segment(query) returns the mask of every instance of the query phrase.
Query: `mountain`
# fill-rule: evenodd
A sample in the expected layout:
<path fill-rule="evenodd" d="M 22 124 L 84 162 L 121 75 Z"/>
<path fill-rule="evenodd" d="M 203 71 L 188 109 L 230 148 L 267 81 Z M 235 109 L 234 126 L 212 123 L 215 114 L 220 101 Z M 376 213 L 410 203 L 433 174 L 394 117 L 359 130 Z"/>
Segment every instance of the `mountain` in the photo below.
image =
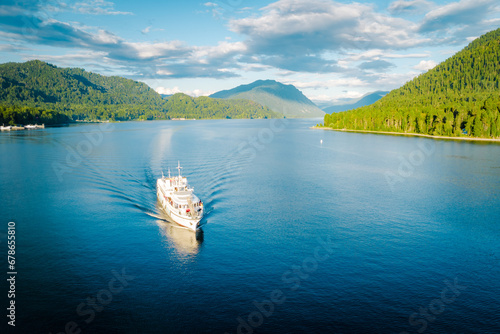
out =
<path fill-rule="evenodd" d="M 346 112 L 325 115 L 324 125 L 336 129 L 384 131 L 450 136 L 468 136 L 490 138 L 500 138 L 500 96 L 499 92 L 500 70 L 500 28 L 479 37 L 462 50 L 427 72 L 413 79 L 398 89 L 394 90 L 373 104 Z"/>
<path fill-rule="evenodd" d="M 21 63 L 10 63 L 0 64 L 0 123 L 23 124 L 39 117 L 45 112 L 44 121 L 50 123 L 50 118 L 73 120 L 102 120 L 169 119 L 174 117 L 199 118 L 259 118 L 284 117 L 257 103 L 239 100 L 221 101 L 208 98 L 203 99 L 173 99 L 169 97 L 167 101 L 146 84 L 117 76 L 104 76 L 77 68 L 62 68 L 37 60 Z M 173 102 L 182 100 L 191 108 L 187 109 L 181 104 Z"/>
<path fill-rule="evenodd" d="M 224 100 L 212 98 L 206 96 L 194 97 L 181 93 L 176 93 L 168 98 L 164 106 L 170 118 L 178 118 L 217 119 L 227 118 L 228 119 L 235 118 L 239 119 L 266 118 L 283 118 L 283 115 L 279 114 L 260 104 L 253 101 L 236 99 L 232 100 Z"/>
<path fill-rule="evenodd" d="M 254 101 L 268 107 L 272 110 L 280 113 L 287 117 L 317 117 L 324 116 L 324 112 L 305 96 L 297 88 L 292 85 L 285 85 L 273 80 L 258 80 L 250 84 L 242 85 L 232 89 L 220 91 L 209 96 L 213 98 L 228 99 L 246 99 Z"/>
<path fill-rule="evenodd" d="M 350 99 L 341 103 L 328 106 L 323 108 L 323 111 L 327 113 L 341 112 L 369 105 L 377 101 L 388 93 L 390 93 L 386 91 L 374 91 L 376 92 L 365 94 L 360 98 L 354 99 Z"/>

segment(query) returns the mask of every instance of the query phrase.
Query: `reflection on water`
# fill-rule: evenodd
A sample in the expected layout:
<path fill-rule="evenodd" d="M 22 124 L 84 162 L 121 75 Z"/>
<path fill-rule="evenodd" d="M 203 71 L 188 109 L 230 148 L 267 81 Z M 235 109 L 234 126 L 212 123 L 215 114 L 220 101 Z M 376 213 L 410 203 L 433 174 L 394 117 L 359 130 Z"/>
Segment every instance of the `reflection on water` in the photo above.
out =
<path fill-rule="evenodd" d="M 202 230 L 200 229 L 195 232 L 192 231 L 179 225 L 174 222 L 162 220 L 157 220 L 157 223 L 160 228 L 161 234 L 166 237 L 167 240 L 172 247 L 175 248 L 179 255 L 194 255 L 198 254 L 201 245 L 203 241 L 204 235 Z"/>

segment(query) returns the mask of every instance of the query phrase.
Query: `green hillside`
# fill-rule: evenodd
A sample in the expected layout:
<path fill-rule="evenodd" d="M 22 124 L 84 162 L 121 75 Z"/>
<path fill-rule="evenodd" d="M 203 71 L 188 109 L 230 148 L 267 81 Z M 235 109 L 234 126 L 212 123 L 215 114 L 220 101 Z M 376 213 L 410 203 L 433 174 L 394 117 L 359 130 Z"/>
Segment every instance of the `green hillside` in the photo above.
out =
<path fill-rule="evenodd" d="M 230 90 L 220 91 L 209 96 L 213 98 L 228 99 L 246 99 L 251 100 L 268 107 L 273 111 L 278 112 L 287 117 L 320 117 L 324 116 L 324 112 L 305 96 L 298 89 L 292 85 L 285 85 L 273 80 L 258 80 L 250 84 L 239 86 Z"/>
<path fill-rule="evenodd" d="M 171 96 L 166 100 L 165 107 L 170 118 L 180 118 L 178 117 L 205 119 L 238 118 L 240 119 L 245 118 L 284 118 L 281 114 L 271 111 L 270 109 L 250 100 L 233 100 L 229 101 L 202 96 L 195 98 L 182 93 L 178 93 Z"/>
<path fill-rule="evenodd" d="M 324 125 L 336 129 L 383 131 L 449 136 L 468 136 L 490 138 L 500 138 L 500 92 L 499 88 L 500 72 L 500 28 L 482 36 L 471 43 L 464 49 L 434 68 L 410 81 L 400 88 L 392 91 L 384 97 L 371 105 L 341 113 L 327 114 L 324 118 Z"/>
<path fill-rule="evenodd" d="M 24 124 L 38 120 L 47 124 L 80 120 L 106 120 L 167 119 L 180 117 L 193 118 L 246 118 L 283 117 L 258 104 L 247 101 L 221 101 L 209 98 L 185 99 L 186 105 L 174 103 L 177 99 L 172 97 L 166 100 L 144 83 L 116 76 L 108 77 L 93 73 L 77 68 L 60 68 L 38 60 L 21 63 L 8 63 L 0 65 L 0 123 Z"/>

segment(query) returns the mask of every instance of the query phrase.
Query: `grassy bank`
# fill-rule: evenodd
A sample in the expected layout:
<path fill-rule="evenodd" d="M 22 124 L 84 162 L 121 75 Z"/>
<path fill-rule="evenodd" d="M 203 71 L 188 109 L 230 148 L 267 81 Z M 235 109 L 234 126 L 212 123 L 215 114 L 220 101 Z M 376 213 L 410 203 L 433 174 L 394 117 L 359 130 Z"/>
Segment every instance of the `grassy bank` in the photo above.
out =
<path fill-rule="evenodd" d="M 390 132 L 382 131 L 358 130 L 340 129 L 334 129 L 327 127 L 319 126 L 315 126 L 310 129 L 330 130 L 334 131 L 347 132 L 368 133 L 389 135 L 410 136 L 415 136 L 426 137 L 436 139 L 456 140 L 475 141 L 498 142 L 500 142 L 500 138 L 488 138 L 470 137 L 466 136 L 462 137 L 438 136 L 424 134 L 410 133 Z"/>

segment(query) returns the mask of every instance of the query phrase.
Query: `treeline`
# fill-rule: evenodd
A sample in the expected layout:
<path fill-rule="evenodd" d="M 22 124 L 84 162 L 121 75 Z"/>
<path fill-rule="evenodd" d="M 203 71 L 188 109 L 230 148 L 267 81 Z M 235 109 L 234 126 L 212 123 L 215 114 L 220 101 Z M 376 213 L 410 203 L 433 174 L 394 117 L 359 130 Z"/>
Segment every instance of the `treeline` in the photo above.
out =
<path fill-rule="evenodd" d="M 178 93 L 168 98 L 165 107 L 170 118 L 184 117 L 189 118 L 203 119 L 220 118 L 283 118 L 283 115 L 272 111 L 268 108 L 250 100 L 238 99 L 229 100 L 223 99 L 212 98 L 204 96 L 194 98 L 184 94 Z"/>
<path fill-rule="evenodd" d="M 63 124 L 70 123 L 72 120 L 67 116 L 53 111 L 49 111 L 37 108 L 25 107 L 20 108 L 16 108 L 5 106 L 0 106 L 0 124 L 4 125 L 29 124 L 43 124 L 48 125 Z"/>
<path fill-rule="evenodd" d="M 500 137 L 500 92 L 499 88 L 500 72 L 500 28 L 480 37 L 449 59 L 390 93 L 372 105 L 341 113 L 327 114 L 324 118 L 324 125 L 336 129 L 343 129 L 402 132 L 449 136 L 468 136 L 492 138 Z"/>
<path fill-rule="evenodd" d="M 85 120 L 109 120 L 116 121 L 166 119 L 182 117 L 191 118 L 273 118 L 282 116 L 256 103 L 249 101 L 222 101 L 206 97 L 192 98 L 183 94 L 177 94 L 166 100 L 144 83 L 115 76 L 107 77 L 77 68 L 60 68 L 38 60 L 21 63 L 8 63 L 0 65 L 0 104 L 3 108 L 2 116 L 5 123 L 18 122 L 15 124 L 23 124 L 34 111 L 52 115 L 53 120 L 61 120 L 58 115 L 65 115 L 70 121 Z"/>

